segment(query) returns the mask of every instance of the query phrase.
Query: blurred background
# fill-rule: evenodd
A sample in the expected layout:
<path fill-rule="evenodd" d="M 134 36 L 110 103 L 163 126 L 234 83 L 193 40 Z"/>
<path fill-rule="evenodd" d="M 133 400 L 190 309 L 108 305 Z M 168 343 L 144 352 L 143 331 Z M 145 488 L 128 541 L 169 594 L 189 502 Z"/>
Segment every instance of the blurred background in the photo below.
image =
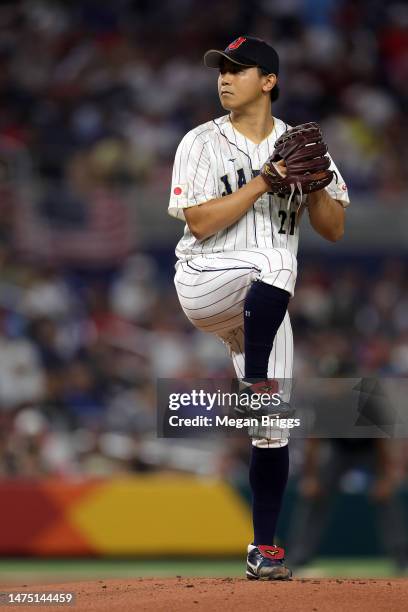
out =
<path fill-rule="evenodd" d="M 240 558 L 212 571 L 241 573 L 250 526 L 247 477 L 248 443 L 157 439 L 155 392 L 157 378 L 228 377 L 233 371 L 221 343 L 195 330 L 183 316 L 173 285 L 174 250 L 183 226 L 166 214 L 175 147 L 190 128 L 225 113 L 218 103 L 215 72 L 202 67 L 202 54 L 209 48 L 223 48 L 244 32 L 270 40 L 281 56 L 280 97 L 272 113 L 292 124 L 314 120 L 321 124 L 332 155 L 347 182 L 352 203 L 347 212 L 346 237 L 334 246 L 312 232 L 305 218 L 301 232 L 297 293 L 290 306 L 295 339 L 295 374 L 311 376 L 405 376 L 408 372 L 408 213 L 408 130 L 405 113 L 408 101 L 408 7 L 405 2 L 372 0 L 115 0 L 14 0 L 0 5 L 0 365 L 0 571 L 24 571 L 10 560 L 10 556 L 142 557 L 131 573 L 181 573 L 180 564 L 149 565 L 144 556 L 178 555 Z M 383 575 L 405 571 L 407 560 L 404 530 L 407 519 L 407 446 L 404 441 L 358 443 L 292 442 L 291 480 L 279 532 L 297 568 L 325 575 L 372 572 Z M 309 528 L 311 523 L 322 525 L 320 534 Z M 201 560 L 197 573 L 208 571 Z"/>

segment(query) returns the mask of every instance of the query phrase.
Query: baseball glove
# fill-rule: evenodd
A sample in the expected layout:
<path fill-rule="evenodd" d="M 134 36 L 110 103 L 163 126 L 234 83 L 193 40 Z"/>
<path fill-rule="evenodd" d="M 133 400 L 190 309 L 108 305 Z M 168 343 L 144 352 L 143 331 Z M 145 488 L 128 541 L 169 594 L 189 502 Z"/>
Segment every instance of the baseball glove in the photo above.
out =
<path fill-rule="evenodd" d="M 310 122 L 293 127 L 282 134 L 276 141 L 273 154 L 261 168 L 260 174 L 269 185 L 271 192 L 283 195 L 306 194 L 325 188 L 332 180 L 334 172 L 329 170 L 330 160 L 327 154 L 328 146 L 324 143 L 320 127 L 317 123 Z M 286 177 L 282 176 L 275 164 L 281 159 L 285 161 L 287 172 Z"/>

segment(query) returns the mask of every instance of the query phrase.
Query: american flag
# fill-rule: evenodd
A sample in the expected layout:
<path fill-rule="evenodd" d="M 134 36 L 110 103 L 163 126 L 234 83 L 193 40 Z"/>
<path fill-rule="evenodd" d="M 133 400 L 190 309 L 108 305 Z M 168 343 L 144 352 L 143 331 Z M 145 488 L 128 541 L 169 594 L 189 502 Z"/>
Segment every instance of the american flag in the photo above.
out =
<path fill-rule="evenodd" d="M 119 192 L 103 188 L 96 188 L 83 201 L 86 211 L 84 223 L 79 227 L 62 228 L 52 224 L 38 211 L 32 198 L 25 196 L 19 197 L 15 203 L 14 228 L 15 249 L 25 257 L 44 260 L 51 263 L 59 263 L 84 264 L 94 266 L 107 266 L 121 263 L 129 254 L 135 246 L 135 239 L 130 210 L 124 197 Z"/>

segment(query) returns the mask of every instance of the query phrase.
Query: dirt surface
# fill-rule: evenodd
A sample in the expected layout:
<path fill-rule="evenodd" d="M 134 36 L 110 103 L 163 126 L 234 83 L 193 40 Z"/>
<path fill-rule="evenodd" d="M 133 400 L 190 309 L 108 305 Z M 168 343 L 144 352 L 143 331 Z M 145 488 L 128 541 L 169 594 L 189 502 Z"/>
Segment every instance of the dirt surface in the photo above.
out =
<path fill-rule="evenodd" d="M 244 579 L 220 578 L 174 578 L 164 579 L 118 579 L 23 585 L 1 585 L 1 592 L 9 591 L 24 592 L 75 592 L 77 601 L 73 605 L 57 606 L 51 605 L 43 606 L 35 605 L 1 606 L 2 610 L 18 610 L 22 611 L 45 610 L 69 610 L 73 612 L 153 610 L 158 611 L 239 611 L 277 609 L 281 612 L 331 612 L 374 611 L 400 612 L 407 610 L 408 592 L 408 579 L 379 580 L 299 579 L 288 582 L 249 582 Z"/>

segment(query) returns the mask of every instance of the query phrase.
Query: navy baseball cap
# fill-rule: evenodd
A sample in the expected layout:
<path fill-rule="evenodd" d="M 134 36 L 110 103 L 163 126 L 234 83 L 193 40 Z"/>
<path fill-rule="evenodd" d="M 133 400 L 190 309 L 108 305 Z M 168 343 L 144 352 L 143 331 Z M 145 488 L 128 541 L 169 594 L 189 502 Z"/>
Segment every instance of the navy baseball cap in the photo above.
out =
<path fill-rule="evenodd" d="M 268 74 L 274 73 L 278 77 L 279 69 L 279 57 L 275 49 L 263 40 L 254 37 L 246 36 L 240 36 L 226 47 L 224 51 L 212 49 L 206 52 L 204 56 L 204 64 L 208 67 L 219 68 L 221 62 L 223 57 L 237 64 L 250 67 L 258 66 Z"/>

